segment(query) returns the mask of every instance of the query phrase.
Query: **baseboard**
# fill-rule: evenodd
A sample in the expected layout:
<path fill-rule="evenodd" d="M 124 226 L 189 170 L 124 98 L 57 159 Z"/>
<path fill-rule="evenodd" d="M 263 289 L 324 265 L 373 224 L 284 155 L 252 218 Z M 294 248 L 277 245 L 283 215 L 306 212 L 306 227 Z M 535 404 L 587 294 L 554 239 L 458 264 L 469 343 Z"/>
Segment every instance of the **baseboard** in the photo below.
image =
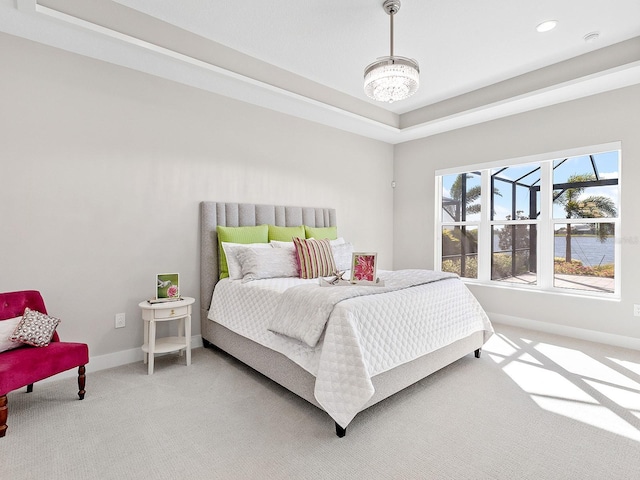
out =
<path fill-rule="evenodd" d="M 97 356 L 90 356 L 89 363 L 86 368 L 86 374 L 90 376 L 90 373 L 132 363 L 143 361 L 143 353 L 140 347 Z M 72 369 L 42 380 L 38 383 L 43 383 L 68 378 L 77 378 L 77 369 Z M 193 335 L 191 341 L 192 349 L 204 346 L 201 335 Z"/>
<path fill-rule="evenodd" d="M 501 314 L 486 312 L 492 322 L 524 328 L 588 341 L 598 343 L 636 350 L 640 350 L 640 338 L 630 337 L 585 329 L 556 324 L 518 317 Z"/>

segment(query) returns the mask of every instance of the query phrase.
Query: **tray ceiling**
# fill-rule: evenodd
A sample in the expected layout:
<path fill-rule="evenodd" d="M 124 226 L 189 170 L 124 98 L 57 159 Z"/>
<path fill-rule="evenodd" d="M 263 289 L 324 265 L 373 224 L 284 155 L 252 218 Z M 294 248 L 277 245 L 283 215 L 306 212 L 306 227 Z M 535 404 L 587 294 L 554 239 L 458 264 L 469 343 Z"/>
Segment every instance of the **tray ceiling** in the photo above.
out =
<path fill-rule="evenodd" d="M 201 0 L 0 0 L 0 31 L 145 72 L 196 87 L 392 143 L 396 143 L 640 82 L 640 3 L 636 0 L 541 0 L 534 2 L 506 2 L 502 0 L 470 0 L 446 1 L 404 0 L 395 20 L 395 54 L 417 59 L 421 68 L 420 90 L 411 98 L 389 105 L 368 99 L 361 88 L 364 66 L 389 52 L 389 20 L 380 0 L 289 2 L 253 0 L 220 1 Z M 534 27 L 546 19 L 558 19 L 557 29 L 539 34 Z M 586 34 L 600 33 L 596 41 L 585 42 Z"/>

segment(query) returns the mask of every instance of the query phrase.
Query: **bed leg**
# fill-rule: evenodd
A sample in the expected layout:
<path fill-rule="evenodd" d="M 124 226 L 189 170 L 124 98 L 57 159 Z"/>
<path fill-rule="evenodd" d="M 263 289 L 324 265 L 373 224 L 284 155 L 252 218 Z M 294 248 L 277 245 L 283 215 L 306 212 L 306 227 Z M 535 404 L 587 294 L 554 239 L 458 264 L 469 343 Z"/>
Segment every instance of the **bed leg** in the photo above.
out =
<path fill-rule="evenodd" d="M 212 344 L 207 340 L 203 338 L 202 340 L 204 349 L 205 348 L 210 348 Z"/>
<path fill-rule="evenodd" d="M 482 352 L 481 348 L 477 349 L 476 349 L 474 353 L 476 358 L 480 358 L 481 356 L 481 352 Z"/>
<path fill-rule="evenodd" d="M 336 434 L 339 438 L 343 438 L 346 434 L 346 428 L 341 427 L 337 422 L 335 424 Z"/>

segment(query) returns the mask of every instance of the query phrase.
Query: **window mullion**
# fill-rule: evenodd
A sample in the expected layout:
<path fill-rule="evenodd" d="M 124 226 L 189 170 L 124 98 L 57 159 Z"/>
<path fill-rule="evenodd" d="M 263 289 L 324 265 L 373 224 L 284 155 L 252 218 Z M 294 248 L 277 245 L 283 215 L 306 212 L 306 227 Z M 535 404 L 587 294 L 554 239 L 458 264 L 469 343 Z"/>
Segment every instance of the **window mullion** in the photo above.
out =
<path fill-rule="evenodd" d="M 478 231 L 478 280 L 485 282 L 490 281 L 491 277 L 491 222 L 491 197 L 492 193 L 491 188 L 491 171 L 486 169 L 481 171 L 481 208 L 480 223 Z"/>
<path fill-rule="evenodd" d="M 541 289 L 546 290 L 553 288 L 554 248 L 554 226 L 552 215 L 553 202 L 552 197 L 553 173 L 553 162 L 541 162 L 540 203 L 540 217 L 538 227 L 538 260 L 537 264 L 538 272 L 538 284 Z"/>
<path fill-rule="evenodd" d="M 441 271 L 442 267 L 442 240 L 443 218 L 443 197 L 442 176 L 435 176 L 435 205 L 437 206 L 436 215 L 436 223 L 437 227 L 434 233 L 434 270 Z"/>

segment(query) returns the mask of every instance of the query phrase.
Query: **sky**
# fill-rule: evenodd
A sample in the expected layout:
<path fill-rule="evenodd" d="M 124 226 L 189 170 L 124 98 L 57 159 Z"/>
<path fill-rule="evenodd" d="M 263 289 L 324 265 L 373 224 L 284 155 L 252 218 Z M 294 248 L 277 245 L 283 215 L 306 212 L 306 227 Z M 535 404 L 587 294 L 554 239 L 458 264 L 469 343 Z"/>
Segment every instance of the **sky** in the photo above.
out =
<path fill-rule="evenodd" d="M 566 159 L 558 159 L 554 161 L 553 184 L 565 183 L 572 174 L 593 174 L 593 170 L 589 156 L 579 156 Z M 505 170 L 499 168 L 493 169 L 492 173 L 500 172 L 496 176 L 512 180 L 520 179 L 521 183 L 528 185 L 539 185 L 540 175 L 539 164 L 528 164 L 510 167 Z M 512 194 L 511 189 L 511 184 L 496 179 L 495 187 L 499 193 L 494 195 L 494 220 L 506 219 L 511 213 Z M 619 178 L 619 151 L 613 151 L 593 155 L 599 177 L 603 179 Z M 611 198 L 617 206 L 619 198 L 619 186 L 587 187 L 580 197 L 585 198 L 589 196 L 606 196 Z M 529 208 L 529 189 L 524 187 L 518 187 L 516 193 L 516 210 L 522 210 L 527 216 Z M 443 197 L 450 197 L 451 186 L 458 175 L 447 175 L 442 177 L 443 185 Z M 467 179 L 467 189 L 480 185 L 480 176 L 472 173 Z M 553 208 L 553 214 L 554 218 L 560 219 L 566 216 L 561 205 L 554 203 Z M 468 221 L 476 221 L 480 219 L 479 213 L 466 216 Z M 537 205 L 537 211 L 540 211 L 540 200 L 538 194 Z"/>

